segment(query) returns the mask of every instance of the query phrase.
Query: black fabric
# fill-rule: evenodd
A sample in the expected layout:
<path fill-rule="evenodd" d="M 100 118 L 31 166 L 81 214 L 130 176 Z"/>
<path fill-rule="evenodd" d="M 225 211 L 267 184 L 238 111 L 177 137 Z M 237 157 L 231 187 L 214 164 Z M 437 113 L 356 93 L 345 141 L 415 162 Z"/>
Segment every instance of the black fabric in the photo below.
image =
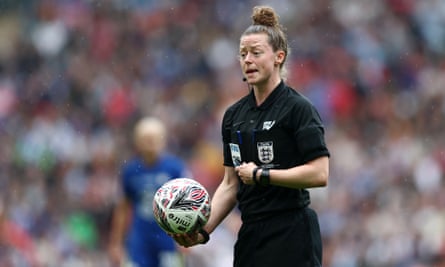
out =
<path fill-rule="evenodd" d="M 322 247 L 320 230 L 316 213 L 310 208 L 290 211 L 281 213 L 269 218 L 249 223 L 244 222 L 239 232 L 234 252 L 234 267 L 269 267 L 273 266 L 286 267 L 321 267 L 322 255 Z"/>
<path fill-rule="evenodd" d="M 303 162 L 307 162 L 316 158 L 322 156 L 326 155 L 325 151 L 326 145 L 324 140 L 323 131 L 322 127 L 308 127 L 301 130 L 294 136 L 297 140 L 298 145 L 298 149 L 303 156 Z"/>
<path fill-rule="evenodd" d="M 224 147 L 224 165 L 233 166 L 230 143 L 238 145 L 241 153 L 241 161 L 246 162 L 254 161 L 258 166 L 271 169 L 285 169 L 300 165 L 321 156 L 330 156 L 324 140 L 324 129 L 320 116 L 309 100 L 282 82 L 274 90 L 264 103 L 258 107 L 255 104 L 255 97 L 253 91 L 249 94 L 227 109 L 222 122 L 222 132 Z M 241 181 L 237 197 L 243 220 L 249 220 L 270 213 L 305 207 L 310 204 L 309 192 L 304 189 L 293 189 L 275 186 L 245 185 Z"/>

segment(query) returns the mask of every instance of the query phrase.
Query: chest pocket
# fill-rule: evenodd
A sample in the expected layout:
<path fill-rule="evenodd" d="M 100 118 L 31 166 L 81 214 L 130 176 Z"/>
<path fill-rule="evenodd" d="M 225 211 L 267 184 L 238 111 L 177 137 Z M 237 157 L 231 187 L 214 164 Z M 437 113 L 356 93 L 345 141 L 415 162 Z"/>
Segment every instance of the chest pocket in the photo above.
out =
<path fill-rule="evenodd" d="M 269 130 L 260 130 L 255 132 L 254 142 L 256 153 L 256 159 L 259 164 L 264 165 L 270 165 L 274 168 L 286 168 L 290 166 L 295 164 L 297 157 L 297 148 L 296 143 L 294 138 L 292 138 L 292 133 L 284 128 L 277 126 L 272 128 Z"/>
<path fill-rule="evenodd" d="M 253 161 L 258 165 L 266 165 L 275 168 L 286 168 L 289 166 L 297 164 L 298 154 L 296 143 L 290 130 L 275 125 L 275 126 L 268 130 L 251 130 L 246 132 L 240 131 L 236 132 L 232 132 L 232 141 L 239 145 L 241 154 L 242 161 L 246 162 Z"/>

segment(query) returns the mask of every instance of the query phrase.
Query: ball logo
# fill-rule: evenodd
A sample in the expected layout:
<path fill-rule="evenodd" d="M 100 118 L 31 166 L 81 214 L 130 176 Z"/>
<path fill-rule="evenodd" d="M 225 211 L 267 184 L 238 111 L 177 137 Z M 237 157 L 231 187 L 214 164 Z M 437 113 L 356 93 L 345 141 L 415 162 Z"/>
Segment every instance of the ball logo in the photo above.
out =
<path fill-rule="evenodd" d="M 175 214 L 170 213 L 168 216 L 170 220 L 171 220 L 177 225 L 178 229 L 186 229 L 190 227 L 191 225 L 191 223 L 190 219 L 192 218 L 188 218 L 188 220 L 185 218 L 180 217 L 175 215 Z"/>

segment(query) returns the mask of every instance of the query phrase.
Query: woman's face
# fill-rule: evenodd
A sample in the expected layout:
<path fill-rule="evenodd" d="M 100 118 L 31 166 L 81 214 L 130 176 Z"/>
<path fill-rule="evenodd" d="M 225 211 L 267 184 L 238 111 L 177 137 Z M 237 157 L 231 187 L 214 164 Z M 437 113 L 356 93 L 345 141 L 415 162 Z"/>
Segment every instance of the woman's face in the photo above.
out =
<path fill-rule="evenodd" d="M 268 42 L 268 36 L 264 33 L 260 33 L 256 34 L 251 34 L 242 36 L 240 42 L 239 60 L 244 76 L 249 84 L 258 85 L 267 83 L 271 77 L 274 79 L 280 78 L 279 75 L 280 62 L 283 52 L 274 52 L 271 46 Z"/>
<path fill-rule="evenodd" d="M 145 159 L 149 161 L 155 160 L 162 152 L 165 146 L 165 139 L 164 132 L 154 126 L 153 127 L 142 129 L 137 133 L 135 141 L 136 146 L 138 150 Z"/>

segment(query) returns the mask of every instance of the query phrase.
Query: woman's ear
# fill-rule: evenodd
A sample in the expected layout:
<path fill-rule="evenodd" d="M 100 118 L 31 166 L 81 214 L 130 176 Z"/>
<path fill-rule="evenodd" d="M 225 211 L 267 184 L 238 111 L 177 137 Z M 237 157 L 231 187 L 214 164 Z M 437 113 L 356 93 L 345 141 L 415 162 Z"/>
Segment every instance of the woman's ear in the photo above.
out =
<path fill-rule="evenodd" d="M 275 64 L 277 65 L 281 65 L 284 61 L 285 57 L 285 52 L 281 50 L 280 50 L 276 52 L 275 60 Z"/>

